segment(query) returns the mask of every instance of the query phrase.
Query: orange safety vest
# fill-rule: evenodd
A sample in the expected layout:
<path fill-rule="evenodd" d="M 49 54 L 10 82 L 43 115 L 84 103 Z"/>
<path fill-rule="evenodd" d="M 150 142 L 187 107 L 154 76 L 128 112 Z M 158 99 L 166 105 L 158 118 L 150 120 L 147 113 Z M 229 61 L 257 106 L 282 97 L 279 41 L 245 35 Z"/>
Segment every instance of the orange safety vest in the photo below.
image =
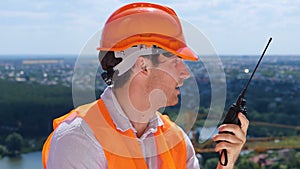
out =
<path fill-rule="evenodd" d="M 132 169 L 146 169 L 148 168 L 133 130 L 128 130 L 124 132 L 117 130 L 115 125 L 111 117 L 102 100 L 101 99 L 92 103 L 78 107 L 78 108 L 61 117 L 54 120 L 53 125 L 54 131 L 63 121 L 71 121 L 76 117 L 82 117 L 92 130 L 97 140 L 103 148 L 109 169 L 129 168 Z M 159 126 L 156 133 L 154 134 L 155 138 L 158 157 L 161 159 L 161 169 L 186 169 L 186 145 L 183 134 L 176 124 L 170 121 L 168 117 L 160 114 L 160 117 L 165 125 Z M 54 132 L 52 132 L 49 136 L 44 144 L 42 152 L 42 160 L 44 169 L 46 169 L 46 166 L 50 149 L 51 140 Z"/>

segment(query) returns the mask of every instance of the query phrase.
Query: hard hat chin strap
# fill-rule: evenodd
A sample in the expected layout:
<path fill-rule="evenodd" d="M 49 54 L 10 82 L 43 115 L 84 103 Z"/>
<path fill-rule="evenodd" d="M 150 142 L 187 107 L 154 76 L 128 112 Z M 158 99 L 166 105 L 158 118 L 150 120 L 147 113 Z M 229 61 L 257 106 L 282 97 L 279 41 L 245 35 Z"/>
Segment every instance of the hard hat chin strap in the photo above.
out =
<path fill-rule="evenodd" d="M 147 47 L 146 45 L 140 44 L 141 45 L 137 45 L 123 51 L 115 51 L 114 53 L 116 58 L 122 58 L 122 61 L 117 65 L 113 67 L 114 71 L 118 71 L 117 77 L 118 76 L 120 76 L 126 72 L 131 68 L 132 68 L 136 61 L 139 56 L 157 54 L 159 54 L 167 52 L 167 51 L 164 50 L 155 46 Z"/>

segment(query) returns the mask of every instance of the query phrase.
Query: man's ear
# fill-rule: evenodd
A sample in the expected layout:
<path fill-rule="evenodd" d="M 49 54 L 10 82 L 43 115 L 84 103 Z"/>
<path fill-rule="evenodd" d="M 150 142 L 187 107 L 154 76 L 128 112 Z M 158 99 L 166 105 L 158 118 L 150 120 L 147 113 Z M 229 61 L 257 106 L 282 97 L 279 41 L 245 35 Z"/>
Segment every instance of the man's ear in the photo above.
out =
<path fill-rule="evenodd" d="M 134 65 L 133 71 L 136 73 L 140 72 L 146 75 L 148 74 L 148 66 L 149 60 L 143 57 L 138 57 L 138 58 Z"/>

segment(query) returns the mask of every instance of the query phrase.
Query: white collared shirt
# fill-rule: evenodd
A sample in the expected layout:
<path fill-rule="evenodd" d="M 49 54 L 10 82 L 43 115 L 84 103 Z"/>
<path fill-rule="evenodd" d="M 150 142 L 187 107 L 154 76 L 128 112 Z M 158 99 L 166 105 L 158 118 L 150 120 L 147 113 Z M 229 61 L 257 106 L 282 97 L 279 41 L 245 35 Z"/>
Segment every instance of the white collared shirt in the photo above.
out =
<path fill-rule="evenodd" d="M 63 122 L 55 131 L 51 143 L 47 166 L 47 169 L 68 169 L 72 168 L 85 169 L 107 169 L 107 163 L 102 146 L 99 143 L 95 137 L 92 130 L 82 118 L 76 118 L 70 122 Z M 149 169 L 158 169 L 161 163 L 160 158 L 157 158 L 156 146 L 155 141 L 154 134 L 157 130 L 157 127 L 163 125 L 163 121 L 160 119 L 159 115 L 155 114 L 149 124 L 143 135 L 137 139 L 138 142 L 145 159 L 147 165 Z M 136 131 L 123 111 L 113 93 L 111 87 L 107 87 L 101 96 L 101 98 L 106 106 L 117 129 L 123 132 L 132 129 L 136 134 Z M 200 169 L 198 160 L 195 155 L 193 147 L 187 135 L 182 131 L 184 136 L 187 148 L 187 169 Z"/>

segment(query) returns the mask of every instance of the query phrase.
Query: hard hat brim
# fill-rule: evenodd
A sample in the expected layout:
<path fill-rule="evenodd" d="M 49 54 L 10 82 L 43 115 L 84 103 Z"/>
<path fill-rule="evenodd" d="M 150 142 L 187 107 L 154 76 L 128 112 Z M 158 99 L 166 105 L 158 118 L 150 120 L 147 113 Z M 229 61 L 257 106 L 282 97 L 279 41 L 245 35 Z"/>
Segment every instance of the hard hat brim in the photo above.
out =
<path fill-rule="evenodd" d="M 198 56 L 188 47 L 179 48 L 179 49 L 175 51 L 175 50 L 162 46 L 160 46 L 161 48 L 174 54 L 175 55 L 176 55 L 185 60 L 193 61 L 197 61 L 198 60 Z M 99 47 L 98 49 L 97 47 L 97 50 L 112 51 L 121 51 L 126 49 L 118 49 L 120 50 L 112 49 L 107 49 Z M 153 44 L 156 45 L 158 44 Z"/>
<path fill-rule="evenodd" d="M 175 51 L 171 51 L 169 52 L 173 53 L 178 56 L 185 60 L 196 61 L 198 60 L 198 56 L 188 47 L 183 47 L 185 48 L 180 48 L 179 50 Z"/>

